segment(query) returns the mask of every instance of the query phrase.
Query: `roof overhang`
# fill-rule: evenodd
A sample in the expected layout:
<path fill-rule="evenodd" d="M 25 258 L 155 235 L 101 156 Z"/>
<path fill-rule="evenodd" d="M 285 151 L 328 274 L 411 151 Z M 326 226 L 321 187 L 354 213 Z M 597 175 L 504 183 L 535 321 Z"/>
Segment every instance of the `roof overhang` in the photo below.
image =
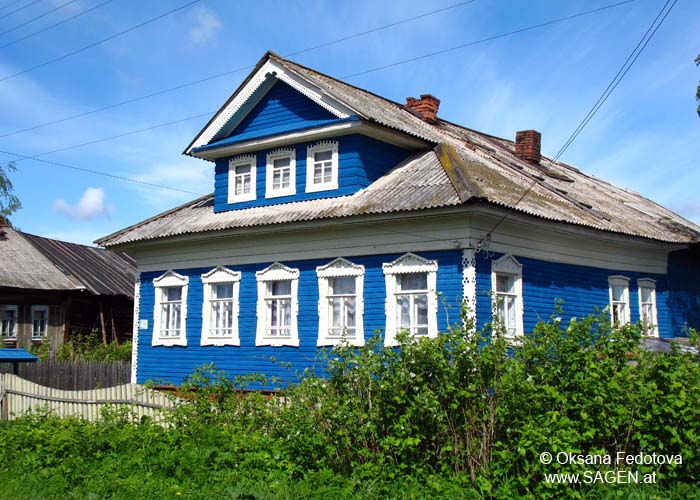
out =
<path fill-rule="evenodd" d="M 270 136 L 247 140 L 229 144 L 225 144 L 218 147 L 206 146 L 191 150 L 190 155 L 199 158 L 213 161 L 220 158 L 241 154 L 261 149 L 266 149 L 279 147 L 306 141 L 319 140 L 334 137 L 338 137 L 353 134 L 360 134 L 410 150 L 419 150 L 431 146 L 427 142 L 400 132 L 372 124 L 362 120 L 350 117 L 342 122 Z"/>
<path fill-rule="evenodd" d="M 185 150 L 184 154 L 195 156 L 200 156 L 192 153 L 195 149 L 204 146 L 229 134 L 277 81 L 283 81 L 337 117 L 343 119 L 352 116 L 364 117 L 356 111 L 327 93 L 322 91 L 319 87 L 284 66 L 270 57 L 269 52 L 261 60 L 253 71 L 195 138 Z"/>

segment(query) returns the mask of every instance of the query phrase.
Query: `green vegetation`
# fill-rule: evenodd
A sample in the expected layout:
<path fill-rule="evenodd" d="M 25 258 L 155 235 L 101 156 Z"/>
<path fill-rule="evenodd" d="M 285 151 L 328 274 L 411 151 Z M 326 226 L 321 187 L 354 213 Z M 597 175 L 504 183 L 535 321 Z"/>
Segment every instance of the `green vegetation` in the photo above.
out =
<path fill-rule="evenodd" d="M 509 346 L 499 333 L 455 330 L 436 339 L 414 342 L 404 337 L 401 349 L 383 349 L 373 341 L 363 349 L 341 348 L 328 353 L 328 376 L 323 379 L 310 376 L 282 392 L 284 399 L 237 391 L 235 384 L 207 366 L 192 376 L 183 392 L 189 400 L 168 416 L 167 427 L 148 420 L 136 421 L 126 412 L 108 412 L 98 424 L 37 414 L 0 425 L 0 498 L 229 498 L 252 499 L 283 498 L 613 498 L 636 499 L 696 497 L 700 470 L 700 356 L 674 350 L 668 354 L 653 354 L 641 350 L 641 327 L 611 328 L 605 314 L 563 324 L 557 317 L 542 323 L 521 343 Z M 636 465 L 617 468 L 656 474 L 656 484 L 547 484 L 543 474 L 614 469 L 605 465 L 543 465 L 538 458 L 544 451 L 602 455 L 652 453 L 682 456 L 682 465 Z"/>
<path fill-rule="evenodd" d="M 70 340 L 64 343 L 59 347 L 55 353 L 54 358 L 60 361 L 99 361 L 103 362 L 130 361 L 132 352 L 132 344 L 130 340 L 119 344 L 115 342 L 103 343 L 97 330 L 87 333 L 75 329 L 70 336 Z M 39 345 L 32 345 L 29 350 L 43 361 L 51 358 L 51 346 L 49 342 L 43 342 Z"/>
<path fill-rule="evenodd" d="M 13 185 L 9 177 L 10 173 L 16 171 L 16 165 L 14 161 L 11 161 L 4 165 L 0 164 L 0 223 L 4 220 L 9 222 L 9 216 L 21 208 L 21 203 L 18 197 L 13 194 Z"/>

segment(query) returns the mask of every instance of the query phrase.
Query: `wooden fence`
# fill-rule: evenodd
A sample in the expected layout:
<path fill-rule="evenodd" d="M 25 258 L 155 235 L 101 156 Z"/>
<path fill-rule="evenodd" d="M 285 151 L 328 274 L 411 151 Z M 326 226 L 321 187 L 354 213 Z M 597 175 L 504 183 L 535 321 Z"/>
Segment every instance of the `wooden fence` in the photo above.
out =
<path fill-rule="evenodd" d="M 126 407 L 131 413 L 132 419 L 137 420 L 144 416 L 148 416 L 158 421 L 162 419 L 162 410 L 175 407 L 179 402 L 175 398 L 137 384 L 126 384 L 111 388 L 76 391 L 68 391 L 42 386 L 9 373 L 0 374 L 0 399 L 1 405 L 0 420 L 10 420 L 33 411 L 49 411 L 53 414 L 61 417 L 76 416 L 92 421 L 98 420 L 104 407 Z"/>
<path fill-rule="evenodd" d="M 34 363 L 23 363 L 19 365 L 19 376 L 24 379 L 48 387 L 74 391 L 95 389 L 112 387 L 129 383 L 130 379 L 131 365 L 129 361 L 107 362 L 93 362 L 48 360 Z M 0 365 L 0 373 L 12 373 L 12 364 L 5 363 Z"/>

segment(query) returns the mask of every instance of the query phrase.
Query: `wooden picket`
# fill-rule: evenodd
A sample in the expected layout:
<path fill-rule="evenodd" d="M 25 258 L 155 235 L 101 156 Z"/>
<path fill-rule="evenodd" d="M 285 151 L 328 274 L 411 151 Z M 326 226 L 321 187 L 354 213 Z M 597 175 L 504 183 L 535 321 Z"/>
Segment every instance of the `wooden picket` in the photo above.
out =
<path fill-rule="evenodd" d="M 60 361 L 51 359 L 34 363 L 24 363 L 19 365 L 19 377 L 44 386 L 72 391 L 111 387 L 128 383 L 130 379 L 131 365 L 129 361 L 104 362 L 86 361 Z M 12 373 L 13 369 L 12 364 L 0 363 L 0 373 Z"/>
<path fill-rule="evenodd" d="M 39 385 L 8 373 L 0 374 L 0 399 L 2 411 L 0 415 L 1 420 L 10 420 L 34 411 L 48 411 L 59 417 L 76 416 L 91 421 L 99 420 L 101 409 L 107 407 L 127 407 L 135 420 L 145 416 L 161 421 L 163 414 L 163 410 L 175 407 L 179 403 L 176 399 L 161 392 L 135 384 L 126 384 L 109 388 L 74 391 L 61 390 Z"/>

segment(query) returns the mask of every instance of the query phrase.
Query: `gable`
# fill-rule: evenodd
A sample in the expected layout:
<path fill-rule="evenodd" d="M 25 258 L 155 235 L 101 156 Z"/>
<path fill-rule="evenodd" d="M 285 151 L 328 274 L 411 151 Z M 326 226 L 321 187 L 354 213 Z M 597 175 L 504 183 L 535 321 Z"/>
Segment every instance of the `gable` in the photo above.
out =
<path fill-rule="evenodd" d="M 295 129 L 301 127 L 312 127 L 326 124 L 336 120 L 334 115 L 284 82 L 278 80 L 272 87 L 243 119 L 228 137 L 244 138 L 255 135 L 263 130 L 267 135 L 272 128 L 281 132 Z"/>

